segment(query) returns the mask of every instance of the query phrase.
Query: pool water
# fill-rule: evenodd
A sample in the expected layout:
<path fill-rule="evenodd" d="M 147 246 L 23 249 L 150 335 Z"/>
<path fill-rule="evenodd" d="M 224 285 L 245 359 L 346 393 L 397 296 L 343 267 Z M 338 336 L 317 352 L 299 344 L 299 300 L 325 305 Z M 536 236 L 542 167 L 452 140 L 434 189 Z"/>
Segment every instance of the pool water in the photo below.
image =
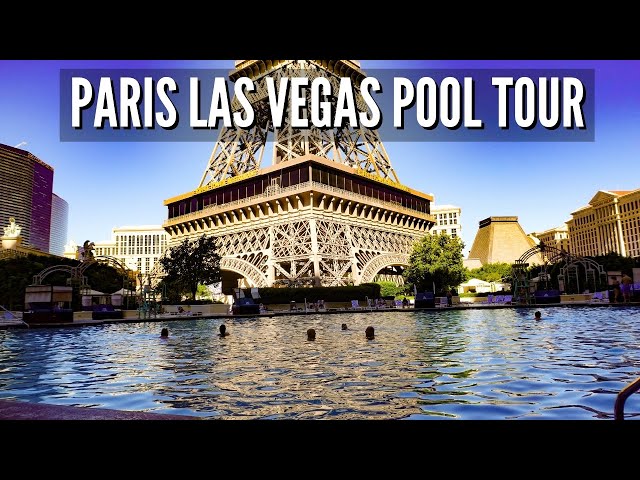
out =
<path fill-rule="evenodd" d="M 640 307 L 541 307 L 542 321 L 535 321 L 531 309 L 483 309 L 300 315 L 265 318 L 207 319 L 63 328 L 0 331 L 0 398 L 43 403 L 190 415 L 226 419 L 611 419 L 617 392 L 640 375 Z M 640 417 L 640 393 L 632 395 L 625 404 L 625 418 Z M 364 331 L 369 324 L 375 327 L 375 340 L 366 340 Z M 217 328 L 224 322 L 230 335 L 220 339 Z M 307 341 L 306 329 L 316 329 L 316 341 Z M 160 329 L 169 328 L 169 339 L 160 339 Z M 341 330 L 341 323 L 347 323 L 348 330 Z"/>

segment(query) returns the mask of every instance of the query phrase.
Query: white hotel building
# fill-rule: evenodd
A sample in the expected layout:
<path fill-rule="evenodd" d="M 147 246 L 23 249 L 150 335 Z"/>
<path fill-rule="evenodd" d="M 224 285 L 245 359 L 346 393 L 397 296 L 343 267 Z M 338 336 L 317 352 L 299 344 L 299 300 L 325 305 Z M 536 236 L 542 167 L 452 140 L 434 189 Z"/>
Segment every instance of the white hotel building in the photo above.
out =
<path fill-rule="evenodd" d="M 461 221 L 461 208 L 451 205 L 431 205 L 431 214 L 435 216 L 436 220 L 435 225 L 431 228 L 430 233 L 434 234 L 438 234 L 443 231 L 452 237 L 460 237 L 462 228 Z"/>
<path fill-rule="evenodd" d="M 140 226 L 127 226 L 113 228 L 111 240 L 95 242 L 94 256 L 110 256 L 115 258 L 132 270 L 146 274 L 151 271 L 167 247 L 169 235 L 160 225 L 144 225 Z M 65 257 L 76 258 L 77 244 L 72 243 L 65 248 Z"/>

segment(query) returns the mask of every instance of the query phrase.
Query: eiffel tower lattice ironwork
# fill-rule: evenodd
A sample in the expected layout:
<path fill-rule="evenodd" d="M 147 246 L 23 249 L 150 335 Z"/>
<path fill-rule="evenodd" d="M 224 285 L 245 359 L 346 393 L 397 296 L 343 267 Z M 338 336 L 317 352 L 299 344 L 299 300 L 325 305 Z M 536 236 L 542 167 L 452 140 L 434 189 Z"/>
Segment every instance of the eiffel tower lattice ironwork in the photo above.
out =
<path fill-rule="evenodd" d="M 367 107 L 358 88 L 359 83 L 365 76 L 357 62 L 350 60 L 241 60 L 230 74 L 232 81 L 244 76 L 253 79 L 255 90 L 247 95 L 256 116 L 252 129 L 222 128 L 197 190 L 165 200 L 169 218 L 162 224 L 170 235 L 170 245 L 204 234 L 217 236 L 222 270 L 232 276 L 222 288 L 235 287 L 233 281 L 242 278 L 246 286 L 334 286 L 370 282 L 379 277 L 402 283 L 401 271 L 408 263 L 413 243 L 427 233 L 435 220 L 429 209 L 434 196 L 411 189 L 400 183 L 377 132 L 366 128 L 294 128 L 287 113 L 281 128 L 274 129 L 271 123 L 267 78 L 271 78 L 277 86 L 283 77 L 309 77 L 309 83 L 319 76 L 327 78 L 334 92 L 338 92 L 345 77 L 350 78 L 354 87 L 355 104 L 358 111 L 365 112 Z M 272 165 L 262 166 L 264 152 L 270 142 L 274 143 Z M 241 103 L 235 97 L 231 104 L 234 111 L 241 109 Z M 310 118 L 312 101 L 302 111 Z"/>
<path fill-rule="evenodd" d="M 336 95 L 340 90 L 341 76 L 346 74 L 354 87 L 355 105 L 358 111 L 367 112 L 367 107 L 358 87 L 359 82 L 365 75 L 354 61 L 344 60 L 333 61 L 317 60 L 253 60 L 237 62 L 236 69 L 229 77 L 234 80 L 244 75 L 252 79 L 256 90 L 249 96 L 256 118 L 252 129 L 223 128 L 218 139 L 200 183 L 200 187 L 255 170 L 259 170 L 269 134 L 273 132 L 274 151 L 273 156 L 274 164 L 293 160 L 307 154 L 317 155 L 380 177 L 399 181 L 377 132 L 364 127 L 352 128 L 346 125 L 342 128 L 324 129 L 313 127 L 306 129 L 295 128 L 291 125 L 290 116 L 285 113 L 282 128 L 274 129 L 271 120 L 267 79 L 272 79 L 277 87 L 283 77 L 307 77 L 310 85 L 317 76 L 327 78 L 331 85 L 332 105 L 336 103 Z M 234 113 L 242 109 L 241 103 L 235 97 L 230 104 Z M 307 114 L 311 115 L 311 90 L 307 88 Z"/>

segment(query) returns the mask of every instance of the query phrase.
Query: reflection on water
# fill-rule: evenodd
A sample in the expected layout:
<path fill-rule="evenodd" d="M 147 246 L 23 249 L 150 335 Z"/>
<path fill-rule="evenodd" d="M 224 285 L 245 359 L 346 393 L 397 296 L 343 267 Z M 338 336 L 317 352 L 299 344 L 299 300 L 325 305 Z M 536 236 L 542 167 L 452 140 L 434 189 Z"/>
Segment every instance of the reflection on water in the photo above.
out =
<path fill-rule="evenodd" d="M 0 331 L 0 398 L 13 398 L 27 401 L 235 419 L 447 419 L 595 419 L 612 418 L 615 398 L 620 389 L 640 375 L 640 308 L 542 308 L 543 321 L 534 321 L 531 309 L 448 310 L 429 312 L 365 313 L 259 318 L 223 319 L 230 336 L 218 338 L 219 319 L 112 325 L 79 328 Z M 640 393 L 629 397 L 624 410 L 628 418 L 640 418 Z M 375 340 L 365 340 L 364 331 L 369 324 L 375 326 Z M 307 328 L 316 329 L 316 341 L 306 341 Z M 169 327 L 170 339 L 158 338 L 163 326 Z M 350 329 L 340 330 L 345 321 Z"/>

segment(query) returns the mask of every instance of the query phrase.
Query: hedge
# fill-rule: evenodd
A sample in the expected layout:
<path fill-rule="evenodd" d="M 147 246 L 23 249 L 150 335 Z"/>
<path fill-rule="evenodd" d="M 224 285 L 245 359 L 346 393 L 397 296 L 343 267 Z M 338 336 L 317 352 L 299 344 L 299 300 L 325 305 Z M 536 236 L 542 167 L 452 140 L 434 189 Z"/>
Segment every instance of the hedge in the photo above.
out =
<path fill-rule="evenodd" d="M 380 285 L 376 283 L 367 283 L 357 286 L 321 287 L 295 288 L 259 288 L 259 293 L 260 297 L 259 302 L 265 305 L 276 304 L 287 304 L 292 301 L 304 303 L 305 298 L 307 302 L 314 302 L 318 300 L 324 300 L 324 302 L 348 302 L 352 300 L 366 300 L 366 298 L 373 299 L 380 297 Z M 245 297 L 251 297 L 251 289 L 243 289 Z"/>

